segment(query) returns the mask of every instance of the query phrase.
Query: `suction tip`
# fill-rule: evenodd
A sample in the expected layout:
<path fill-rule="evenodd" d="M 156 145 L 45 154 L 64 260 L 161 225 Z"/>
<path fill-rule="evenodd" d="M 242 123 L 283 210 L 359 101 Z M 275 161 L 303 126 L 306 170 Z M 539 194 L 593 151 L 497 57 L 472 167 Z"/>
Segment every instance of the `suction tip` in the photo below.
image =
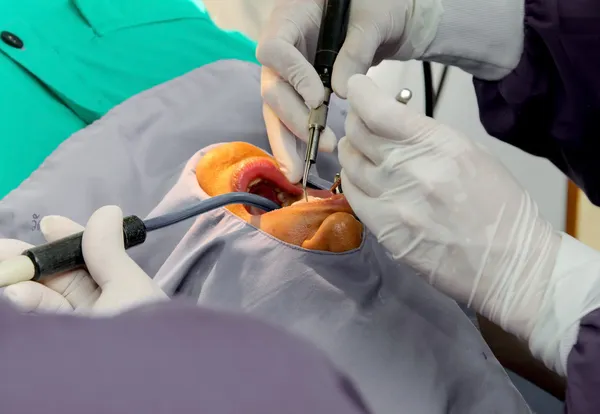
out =
<path fill-rule="evenodd" d="M 35 276 L 35 269 L 33 264 L 27 256 L 18 256 L 13 258 L 0 262 L 0 287 L 3 287 L 17 283 L 30 280 Z"/>

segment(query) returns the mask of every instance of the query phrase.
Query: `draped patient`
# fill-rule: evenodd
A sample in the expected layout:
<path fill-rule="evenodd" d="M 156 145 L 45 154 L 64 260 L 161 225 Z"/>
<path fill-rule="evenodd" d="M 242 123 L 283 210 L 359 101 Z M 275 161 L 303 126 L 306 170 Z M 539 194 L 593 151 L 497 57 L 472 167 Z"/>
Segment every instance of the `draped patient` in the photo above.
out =
<path fill-rule="evenodd" d="M 318 346 L 353 380 L 375 414 L 418 413 L 435 414 L 530 413 L 526 405 L 472 323 L 456 303 L 435 290 L 408 267 L 391 259 L 374 237 L 357 221 L 343 196 L 333 196 L 327 191 L 311 191 L 308 204 L 303 202 L 301 189 L 286 180 L 269 154 L 260 96 L 260 67 L 237 61 L 227 61 L 211 64 L 130 99 L 101 120 L 68 140 L 19 188 L 0 201 L 0 237 L 20 239 L 36 245 L 44 242 L 33 218 L 59 214 L 84 224 L 95 209 L 107 204 L 118 204 L 127 215 L 152 216 L 183 210 L 207 198 L 232 191 L 251 191 L 276 201 L 285 207 L 267 213 L 237 205 L 221 208 L 150 234 L 145 243 L 127 252 L 150 275 L 169 296 L 186 298 L 204 307 L 236 313 L 241 312 L 283 328 Z M 322 153 L 313 171 L 317 177 L 330 183 L 340 167 L 336 154 Z M 339 137 L 343 136 L 344 105 L 333 98 L 328 122 Z M 165 350 L 165 361 L 171 357 Z"/>
<path fill-rule="evenodd" d="M 436 291 L 407 267 L 394 262 L 356 218 L 344 197 L 325 190 L 309 190 L 309 200 L 305 202 L 300 187 L 287 181 L 273 158 L 260 148 L 248 142 L 229 142 L 210 145 L 193 156 L 184 168 L 178 181 L 151 215 L 177 210 L 197 200 L 235 191 L 255 193 L 278 203 L 283 208 L 265 213 L 253 207 L 234 205 L 198 217 L 162 266 L 155 279 L 168 294 L 195 299 L 200 305 L 222 310 L 243 312 L 283 327 L 319 346 L 352 377 L 374 412 L 385 414 L 404 412 L 439 413 L 443 406 L 464 414 L 490 412 L 501 406 L 506 413 L 528 413 L 528 409 L 467 317 L 456 304 Z"/>

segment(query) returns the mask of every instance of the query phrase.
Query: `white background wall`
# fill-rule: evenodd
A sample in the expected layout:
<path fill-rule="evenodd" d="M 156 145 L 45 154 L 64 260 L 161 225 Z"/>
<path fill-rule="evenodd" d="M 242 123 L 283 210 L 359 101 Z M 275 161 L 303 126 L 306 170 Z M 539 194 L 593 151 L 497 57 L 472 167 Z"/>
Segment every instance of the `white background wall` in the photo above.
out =
<path fill-rule="evenodd" d="M 563 229 L 566 215 L 566 193 L 567 183 L 562 174 L 547 161 L 536 158 L 488 136 L 479 122 L 476 100 L 470 76 L 457 69 L 451 69 L 438 105 L 437 119 L 450 125 L 491 149 L 532 195 L 539 205 L 543 215 L 559 229 Z M 238 30 L 256 40 L 276 0 L 202 0 L 216 23 L 225 29 Z M 383 62 L 380 66 L 371 70 L 370 75 L 382 86 L 392 91 L 398 91 L 405 87 L 411 88 L 414 96 L 410 105 L 421 110 L 424 108 L 423 93 L 423 77 L 420 63 Z M 441 67 L 434 67 L 434 72 L 439 75 Z"/>

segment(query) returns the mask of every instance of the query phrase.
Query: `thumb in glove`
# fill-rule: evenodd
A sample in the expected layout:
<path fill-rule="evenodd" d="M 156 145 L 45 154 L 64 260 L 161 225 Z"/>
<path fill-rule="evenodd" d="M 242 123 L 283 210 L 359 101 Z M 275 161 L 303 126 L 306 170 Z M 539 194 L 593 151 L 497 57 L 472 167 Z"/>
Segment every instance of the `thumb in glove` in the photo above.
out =
<path fill-rule="evenodd" d="M 99 209 L 90 218 L 83 236 L 82 245 L 83 254 L 89 273 L 100 288 L 102 293 L 93 307 L 95 311 L 104 312 L 121 311 L 125 308 L 132 307 L 143 302 L 157 300 L 164 300 L 168 297 L 143 270 L 129 257 L 124 248 L 123 229 L 123 215 L 121 209 L 115 206 L 107 206 Z"/>
<path fill-rule="evenodd" d="M 99 293 L 98 287 L 84 269 L 79 269 L 74 271 L 49 278 L 40 283 L 32 281 L 21 282 L 8 286 L 4 291 L 4 296 L 24 312 L 36 312 L 40 311 L 55 312 L 66 312 L 83 307 L 98 297 Z M 83 227 L 67 218 L 59 216 L 45 216 L 40 224 L 40 229 L 47 242 L 52 242 L 83 231 Z M 33 246 L 18 241 L 20 249 L 14 256 Z M 7 249 L 0 249 L 6 252 Z"/>

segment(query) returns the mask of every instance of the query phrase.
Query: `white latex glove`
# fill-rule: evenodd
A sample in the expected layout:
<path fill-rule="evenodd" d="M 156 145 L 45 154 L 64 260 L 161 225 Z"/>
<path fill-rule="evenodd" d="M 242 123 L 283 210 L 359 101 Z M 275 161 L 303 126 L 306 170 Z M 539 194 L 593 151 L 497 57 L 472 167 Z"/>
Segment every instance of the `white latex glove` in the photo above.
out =
<path fill-rule="evenodd" d="M 420 59 L 459 67 L 480 78 L 492 80 L 503 78 L 516 67 L 522 54 L 524 31 L 524 0 L 365 0 L 352 0 L 347 37 L 334 66 L 332 85 L 336 94 L 344 99 L 347 95 L 347 81 L 353 74 L 365 74 L 369 68 L 385 59 L 407 60 Z M 316 48 L 324 0 L 278 0 L 275 8 L 259 42 L 257 58 L 264 65 L 262 76 L 263 113 L 273 154 L 280 164 L 289 181 L 296 182 L 301 179 L 303 165 L 304 151 L 296 142 L 296 136 L 305 143 L 308 139 L 307 125 L 309 109 L 321 104 L 324 97 L 324 87 L 312 65 Z M 328 129 L 323 132 L 320 144 L 320 151 L 332 152 L 336 145 L 336 136 Z"/>
<path fill-rule="evenodd" d="M 396 260 L 408 263 L 431 284 L 458 301 L 466 303 L 507 331 L 529 341 L 532 351 L 551 368 L 562 374 L 568 353 L 575 340 L 579 319 L 595 305 L 589 298 L 576 295 L 568 298 L 581 301 L 569 310 L 565 288 L 575 280 L 568 271 L 554 269 L 562 238 L 539 214 L 537 205 L 500 162 L 460 133 L 410 109 L 382 91 L 366 76 L 357 75 L 349 81 L 348 99 L 351 108 L 346 123 L 347 136 L 341 140 L 338 148 L 344 194 L 359 218 Z M 583 282 L 587 289 L 600 280 L 600 272 L 595 272 L 592 284 Z"/>
<path fill-rule="evenodd" d="M 117 313 L 145 302 L 168 299 L 166 295 L 127 254 L 124 248 L 123 231 L 123 214 L 117 206 L 107 206 L 96 211 L 90 219 L 85 230 L 82 242 L 83 254 L 89 271 L 78 270 L 53 277 L 40 283 L 31 281 L 22 282 L 6 287 L 3 295 L 25 312 L 68 312 L 73 311 L 93 315 L 102 315 Z M 82 231 L 83 227 L 66 218 L 58 216 L 47 216 L 40 223 L 41 230 L 48 243 Z M 0 240 L 0 261 L 13 257 L 32 246 L 16 240 Z"/>
<path fill-rule="evenodd" d="M 308 139 L 307 127 L 309 107 L 316 108 L 324 100 L 324 87 L 312 65 L 316 48 L 324 0 L 279 0 L 261 38 L 257 52 L 257 58 L 264 66 L 262 74 L 262 94 L 265 104 L 263 110 L 267 131 L 273 154 L 280 164 L 284 173 L 291 182 L 298 182 L 302 175 L 304 152 L 297 149 L 296 136 L 306 143 Z M 333 71 L 332 86 L 338 96 L 345 98 L 347 81 L 352 74 L 365 73 L 371 66 L 386 58 L 396 56 L 405 60 L 419 58 L 434 37 L 441 12 L 440 0 L 377 0 L 375 7 L 372 0 L 352 0 L 346 40 L 337 58 Z M 320 150 L 330 152 L 334 150 L 337 142 L 336 137 L 329 128 L 322 132 Z"/>

